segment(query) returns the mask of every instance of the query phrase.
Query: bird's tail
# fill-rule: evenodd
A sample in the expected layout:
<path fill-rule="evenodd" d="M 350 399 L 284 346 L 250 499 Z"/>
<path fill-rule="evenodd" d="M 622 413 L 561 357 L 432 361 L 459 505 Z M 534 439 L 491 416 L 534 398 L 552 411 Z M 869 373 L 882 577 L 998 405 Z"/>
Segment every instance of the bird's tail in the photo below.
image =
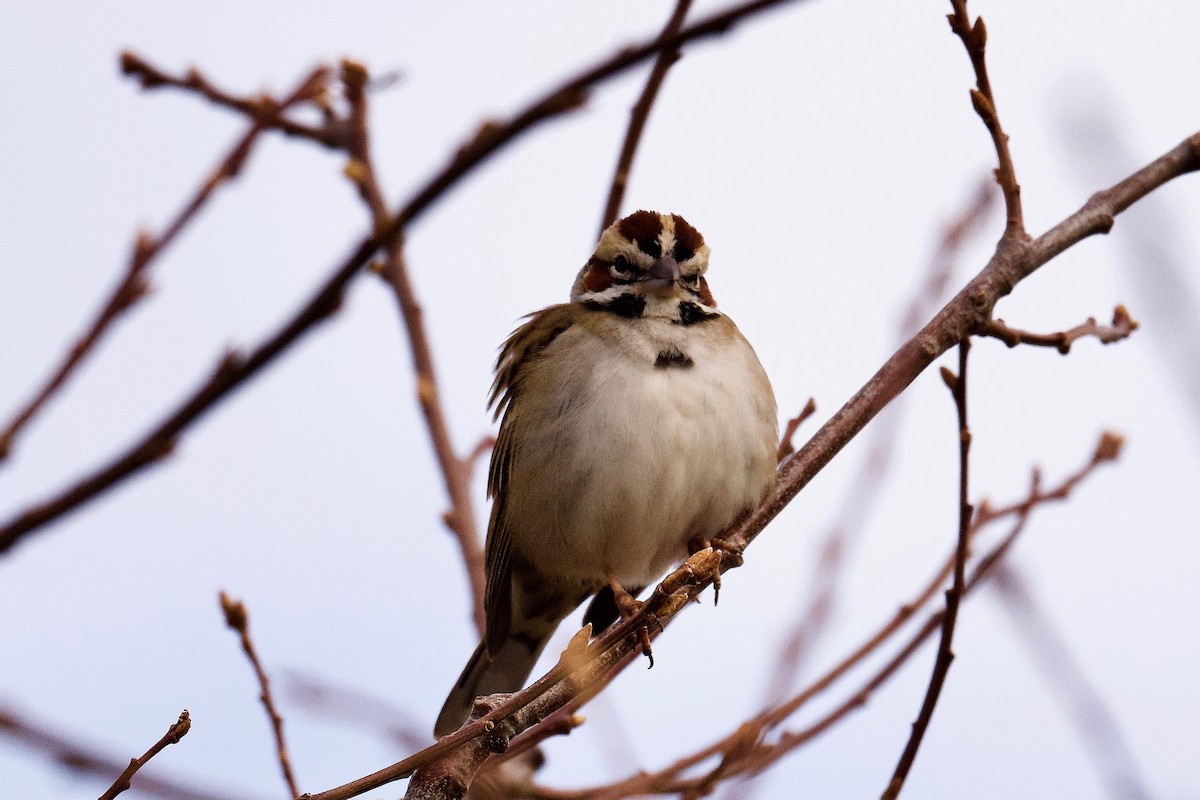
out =
<path fill-rule="evenodd" d="M 475 698 L 499 692 L 514 692 L 523 687 L 548 640 L 551 631 L 536 640 L 527 640 L 523 637 L 509 637 L 495 653 L 488 653 L 485 641 L 479 644 L 448 696 L 437 719 L 434 730 L 435 736 L 440 737 L 454 732 L 466 721 Z"/>

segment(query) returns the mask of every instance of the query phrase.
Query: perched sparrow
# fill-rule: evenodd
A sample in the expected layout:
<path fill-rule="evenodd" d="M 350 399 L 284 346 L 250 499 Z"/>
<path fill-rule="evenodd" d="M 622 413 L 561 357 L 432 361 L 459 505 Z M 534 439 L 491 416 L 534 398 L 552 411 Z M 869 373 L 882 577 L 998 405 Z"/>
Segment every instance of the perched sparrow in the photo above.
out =
<path fill-rule="evenodd" d="M 705 279 L 709 250 L 701 235 L 679 215 L 639 211 L 609 226 L 572 286 L 571 302 L 538 311 L 503 344 L 490 399 L 503 419 L 488 474 L 493 503 L 486 544 L 486 634 L 447 699 L 434 729 L 440 737 L 462 725 L 476 696 L 519 690 L 558 623 L 585 599 L 596 594 L 584 617 L 597 633 L 619 617 L 612 582 L 635 595 L 688 553 L 689 543 L 707 542 L 761 501 L 776 479 L 776 405 L 770 384 L 751 346 L 728 317 L 718 311 Z"/>

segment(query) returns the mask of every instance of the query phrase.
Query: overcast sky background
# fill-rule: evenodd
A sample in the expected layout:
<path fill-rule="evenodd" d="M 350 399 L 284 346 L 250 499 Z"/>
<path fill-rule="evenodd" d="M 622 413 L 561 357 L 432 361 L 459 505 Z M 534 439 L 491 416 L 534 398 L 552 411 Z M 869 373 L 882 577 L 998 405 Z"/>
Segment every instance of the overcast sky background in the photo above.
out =
<path fill-rule="evenodd" d="M 474 644 L 462 570 L 439 517 L 446 504 L 416 405 L 406 345 L 388 288 L 367 275 L 356 281 L 341 312 L 189 432 L 174 457 L 29 539 L 0 562 L 0 702 L 124 760 L 145 750 L 186 707 L 195 721 L 189 736 L 153 761 L 153 771 L 239 797 L 283 797 L 269 730 L 249 667 L 217 609 L 220 588 L 247 601 L 255 640 L 276 681 L 301 789 L 323 791 L 408 755 L 386 740 L 306 712 L 288 691 L 289 676 L 313 675 L 411 710 L 424 733 Z M 0 419 L 28 397 L 119 275 L 138 227 L 161 228 L 246 127 L 242 118 L 177 92 L 144 93 L 117 72 L 118 53 L 128 47 L 171 73 L 196 65 L 220 87 L 285 93 L 313 64 L 348 56 L 403 80 L 371 97 L 375 158 L 393 204 L 438 168 L 486 117 L 506 117 L 562 77 L 658 30 L 670 3 L 78 3 L 2 1 L 0 5 L 0 70 L 7 120 L 0 127 Z M 891 352 L 897 319 L 945 225 L 995 162 L 988 138 L 969 104 L 970 64 L 944 21 L 949 3 L 799 2 L 687 49 L 654 110 L 624 207 L 680 212 L 707 236 L 713 293 L 759 351 L 786 418 L 815 396 L 821 421 L 834 412 Z M 1088 240 L 1023 283 L 997 314 L 1017 326 L 1057 331 L 1126 302 L 1144 330 L 1113 348 L 1082 340 L 1070 356 L 980 341 L 972 352 L 973 493 L 1003 502 L 1021 495 L 1035 463 L 1052 483 L 1085 461 L 1104 427 L 1129 437 L 1122 462 L 1093 476 L 1069 503 L 1037 513 L 1013 558 L 1116 717 L 1154 797 L 1200 799 L 1200 691 L 1198 400 L 1187 319 L 1194 319 L 1200 184 L 1194 176 L 1166 186 L 1138 229 L 1121 217 L 1110 237 Z M 151 271 L 155 293 L 121 323 L 0 468 L 0 518 L 5 519 L 126 446 L 204 378 L 227 346 L 251 346 L 295 309 L 369 227 L 337 156 L 305 143 L 264 136 L 242 177 L 219 195 Z M 601 86 L 584 109 L 524 138 L 456 188 L 410 230 L 408 260 L 425 309 L 455 443 L 466 450 L 493 427 L 483 405 L 496 348 L 522 314 L 562 299 L 591 248 L 627 113 L 645 78 L 641 69 Z M 1192 0 L 1106 5 L 1076 0 L 971 3 L 989 24 L 991 77 L 1017 165 L 1030 232 L 1040 234 L 1103 186 L 1200 129 L 1195 87 L 1200 7 Z M 731 729 L 754 708 L 786 618 L 809 589 L 814 551 L 865 451 L 853 443 L 769 529 L 725 582 L 720 605 L 690 609 L 656 646 L 656 669 L 630 668 L 572 737 L 548 745 L 547 783 L 575 786 L 659 766 Z M 906 797 L 1100 797 L 1097 773 L 993 595 L 981 591 L 961 613 L 954 665 Z M 933 369 L 913 385 L 890 483 L 853 553 L 833 631 L 809 663 L 828 666 L 909 598 L 950 548 L 955 533 L 957 445 L 952 403 Z M 883 790 L 920 702 L 934 653 L 931 646 L 849 720 L 778 767 L 761 797 L 864 797 Z M 111 780 L 85 780 L 0 737 L 0 794 L 17 798 L 97 797 Z M 997 213 L 963 261 L 955 286 L 983 266 L 1003 222 Z M 600 740 L 623 727 L 641 759 L 615 770 Z M 1087 134 L 1112 125 L 1131 161 L 1116 166 Z M 721 6 L 699 1 L 693 18 Z M 367 795 L 397 797 L 401 784 Z"/>

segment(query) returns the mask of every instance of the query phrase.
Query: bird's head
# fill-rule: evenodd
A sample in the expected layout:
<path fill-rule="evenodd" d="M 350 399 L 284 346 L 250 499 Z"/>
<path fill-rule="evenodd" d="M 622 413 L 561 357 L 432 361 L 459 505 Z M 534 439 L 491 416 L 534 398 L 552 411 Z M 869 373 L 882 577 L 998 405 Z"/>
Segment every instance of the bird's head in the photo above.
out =
<path fill-rule="evenodd" d="M 704 276 L 708 265 L 709 249 L 700 233 L 679 215 L 640 210 L 614 223 L 603 232 L 593 254 L 576 278 L 571 294 L 572 301 L 627 316 L 649 316 L 680 317 L 700 311 L 704 315 L 713 314 L 716 306 Z"/>

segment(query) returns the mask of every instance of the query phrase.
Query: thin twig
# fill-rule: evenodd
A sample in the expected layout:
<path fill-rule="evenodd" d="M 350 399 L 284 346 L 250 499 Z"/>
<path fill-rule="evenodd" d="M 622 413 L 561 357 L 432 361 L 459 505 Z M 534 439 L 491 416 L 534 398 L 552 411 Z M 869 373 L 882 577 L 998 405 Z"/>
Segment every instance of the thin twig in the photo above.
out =
<path fill-rule="evenodd" d="M 996 178 L 1004 194 L 1006 210 L 1006 237 L 1022 238 L 1026 237 L 1019 187 L 1008 143 L 1008 136 L 1003 130 L 998 115 L 986 64 L 987 30 L 982 18 L 977 18 L 972 26 L 967 11 L 967 0 L 951 0 L 953 11 L 948 16 L 951 29 L 960 39 L 971 61 L 976 78 L 976 86 L 970 93 L 973 107 L 984 123 L 992 139 L 998 161 Z"/>
<path fill-rule="evenodd" d="M 125 769 L 109 788 L 100 796 L 99 800 L 111 800 L 131 787 L 131 779 L 149 760 L 166 747 L 179 742 L 190 729 L 191 723 L 189 712 L 185 709 L 180 715 L 178 719 L 154 745 L 139 758 L 133 758 Z"/>
<path fill-rule="evenodd" d="M 292 798 L 296 797 L 299 793 L 293 773 L 286 745 L 283 728 L 283 719 L 276 708 L 270 688 L 270 680 L 258 656 L 248 629 L 248 616 L 244 603 L 231 599 L 223 590 L 219 597 L 226 624 L 231 629 L 238 633 L 242 648 L 253 668 L 260 687 L 260 698 L 271 724 L 276 745 L 276 753 L 283 777 Z"/>
<path fill-rule="evenodd" d="M 963 596 L 973 508 L 969 500 L 969 458 L 971 439 L 967 410 L 967 370 L 970 341 L 965 339 L 959 346 L 959 367 L 957 376 L 943 367 L 942 375 L 954 398 L 958 419 L 960 468 L 959 491 L 959 527 L 955 554 L 952 586 L 946 592 L 940 639 L 933 669 L 921 708 L 888 786 L 882 796 L 883 800 L 894 800 L 899 796 L 929 725 L 954 656 L 952 647 L 959 606 Z"/>
<path fill-rule="evenodd" d="M 885 623 L 854 650 L 792 698 L 749 719 L 725 737 L 655 772 L 640 772 L 616 783 L 576 790 L 550 790 L 537 786 L 530 796 L 556 797 L 562 800 L 613 800 L 645 794 L 669 794 L 712 784 L 713 778 L 760 770 L 821 733 L 864 703 L 869 693 L 880 685 L 942 624 L 944 610 L 934 613 L 877 675 L 821 720 L 799 732 L 787 734 L 775 745 L 752 749 L 747 743 L 760 743 L 767 733 L 838 682 L 888 642 L 931 600 L 955 568 L 957 547 L 927 583 Z M 1016 518 L 1012 529 L 989 554 L 980 559 L 966 587 L 969 591 L 1009 548 L 1025 526 L 1028 517 L 1040 506 L 1068 499 L 1075 487 L 1102 465 L 1116 460 L 1121 448 L 1121 438 L 1107 432 L 1102 435 L 1087 463 L 1048 492 L 1042 489 L 1039 472 L 1034 471 L 1026 498 L 996 509 L 982 502 L 971 524 L 972 542 L 983 528 L 1005 518 Z M 722 763 L 701 778 L 681 778 L 688 771 L 719 755 Z"/>
<path fill-rule="evenodd" d="M 278 130 L 288 135 L 307 139 L 332 149 L 343 147 L 344 130 L 327 117 L 327 125 L 313 126 L 294 121 L 282 113 L 283 109 L 279 107 L 267 96 L 253 97 L 241 97 L 220 89 L 195 68 L 189 69 L 182 77 L 174 76 L 152 65 L 131 51 L 124 51 L 120 57 L 121 73 L 137 78 L 142 88 L 148 90 L 170 87 L 199 94 L 215 104 L 240 113 L 253 119 L 261 129 Z"/>
<path fill-rule="evenodd" d="M 126 768 L 124 757 L 117 757 L 103 752 L 95 745 L 62 735 L 62 726 L 37 723 L 12 708 L 0 707 L 0 734 L 17 744 L 23 745 L 48 758 L 77 777 L 94 776 L 108 782 L 112 775 Z M 152 774 L 140 774 L 137 780 L 137 790 L 140 795 L 160 797 L 166 800 L 236 800 L 236 796 L 228 792 L 203 791 L 186 784 L 158 777 Z"/>
<path fill-rule="evenodd" d="M 720 537 L 727 547 L 717 571 L 694 574 L 683 587 L 673 583 L 680 571 L 671 574 L 659 588 L 673 585 L 683 593 L 675 605 L 647 603 L 642 612 L 612 627 L 594 643 L 596 657 L 614 665 L 638 646 L 631 626 L 646 626 L 648 616 L 662 625 L 712 582 L 715 574 L 740 565 L 737 549 L 744 549 L 858 432 L 899 394 L 942 353 L 978 331 L 990 319 L 993 306 L 1019 283 L 1060 252 L 1088 237 L 1111 229 L 1115 215 L 1169 180 L 1200 169 L 1200 136 L 1198 132 L 1158 159 L 1116 185 L 1093 196 L 1084 206 L 1032 243 L 1006 237 L 983 270 L 963 287 L 915 336 L 908 340 L 844 406 L 803 446 L 780 465 L 777 484 L 760 505 Z M 473 774 L 479 767 L 476 738 L 504 721 L 503 735 L 490 741 L 501 747 L 517 733 L 566 704 L 579 691 L 564 681 L 558 667 L 475 723 L 469 724 L 425 750 L 366 777 L 312 797 L 322 800 L 342 800 L 412 774 L 419 767 L 436 763 L 438 771 L 460 767 Z"/>
<path fill-rule="evenodd" d="M 604 232 L 618 217 L 634 159 L 651 109 L 668 71 L 681 57 L 680 45 L 662 48 L 655 61 L 642 92 L 630 112 L 630 120 L 615 169 L 598 236 Z M 660 35 L 660 39 L 667 40 L 676 35 L 681 28 L 691 5 L 692 0 L 676 0 L 674 9 Z"/>
<path fill-rule="evenodd" d="M 384 247 L 384 258 L 377 271 L 393 291 L 407 335 L 416 381 L 417 397 L 450 501 L 450 509 L 443 514 L 443 521 L 454 535 L 464 562 L 471 591 L 473 618 L 478 632 L 482 635 L 484 628 L 485 569 L 483 547 L 477 528 L 470 482 L 475 455 L 460 457 L 455 451 L 442 403 L 433 357 L 422 309 L 407 269 L 402 237 L 396 237 Z M 370 76 L 364 66 L 345 59 L 342 63 L 342 81 L 350 110 L 346 150 L 352 159 L 345 172 L 354 182 L 369 210 L 375 230 L 386 228 L 391 217 L 371 154 L 366 91 Z"/>
<path fill-rule="evenodd" d="M 798 415 L 788 420 L 777 450 L 777 461 L 781 462 L 788 456 L 795 452 L 794 439 L 795 434 L 801 425 L 817 411 L 815 399 L 810 397 Z"/>
<path fill-rule="evenodd" d="M 1022 344 L 1054 348 L 1064 355 L 1068 354 L 1074 342 L 1083 337 L 1094 337 L 1104 345 L 1120 341 L 1130 336 L 1139 326 L 1123 305 L 1119 305 L 1114 309 L 1111 326 L 1098 325 L 1095 318 L 1090 317 L 1083 323 L 1067 330 L 1048 334 L 1039 334 L 1009 327 L 1002 319 L 991 320 L 980 330 L 980 335 L 1000 339 L 1010 348 Z"/>
<path fill-rule="evenodd" d="M 317 68 L 306 77 L 281 102 L 264 95 L 258 102 L 261 111 L 253 115 L 251 126 L 210 173 L 195 193 L 157 237 L 147 232 L 140 232 L 136 237 L 130 257 L 121 279 L 85 331 L 72 345 L 62 361 L 45 383 L 0 432 L 0 463 L 7 458 L 19 433 L 65 384 L 117 319 L 146 295 L 150 287 L 146 272 L 154 260 L 164 252 L 219 188 L 240 173 L 260 133 L 269 126 L 267 121 L 278 117 L 291 106 L 310 99 L 323 90 L 327 75 L 323 68 Z"/>
<path fill-rule="evenodd" d="M 525 108 L 506 123 L 485 123 L 471 140 L 456 152 L 449 163 L 421 186 L 391 218 L 387 226 L 362 240 L 303 305 L 283 325 L 246 355 L 230 354 L 223 358 L 216 372 L 155 427 L 124 452 L 46 500 L 31 505 L 0 526 L 0 554 L 8 550 L 21 538 L 83 505 L 170 452 L 180 434 L 309 331 L 337 310 L 346 287 L 379 249 L 398 239 L 408 224 L 418 218 L 458 182 L 496 152 L 537 125 L 581 106 L 590 88 L 657 54 L 662 48 L 724 33 L 741 20 L 792 0 L 752 0 L 710 16 L 687 27 L 666 41 L 655 40 L 625 49 L 558 86 Z"/>
<path fill-rule="evenodd" d="M 838 591 L 846 563 L 866 528 L 869 516 L 887 482 L 884 478 L 899 442 L 904 400 L 902 395 L 871 429 L 866 455 L 860 463 L 856 475 L 847 482 L 847 491 L 840 504 L 840 511 L 823 536 L 817 550 L 819 554 L 811 572 L 811 590 L 795 614 L 796 623 L 780 645 L 774 668 L 765 684 L 762 707 L 774 706 L 788 695 L 807 658 L 814 652 L 836 607 Z M 936 307 L 937 303 L 945 294 L 962 250 L 991 210 L 997 196 L 991 177 L 979 181 L 962 211 L 944 226 L 923 277 L 900 318 L 896 333 L 897 345 L 904 341 Z M 754 782 L 746 781 L 734 786 L 726 800 L 747 800 L 755 788 Z"/>

